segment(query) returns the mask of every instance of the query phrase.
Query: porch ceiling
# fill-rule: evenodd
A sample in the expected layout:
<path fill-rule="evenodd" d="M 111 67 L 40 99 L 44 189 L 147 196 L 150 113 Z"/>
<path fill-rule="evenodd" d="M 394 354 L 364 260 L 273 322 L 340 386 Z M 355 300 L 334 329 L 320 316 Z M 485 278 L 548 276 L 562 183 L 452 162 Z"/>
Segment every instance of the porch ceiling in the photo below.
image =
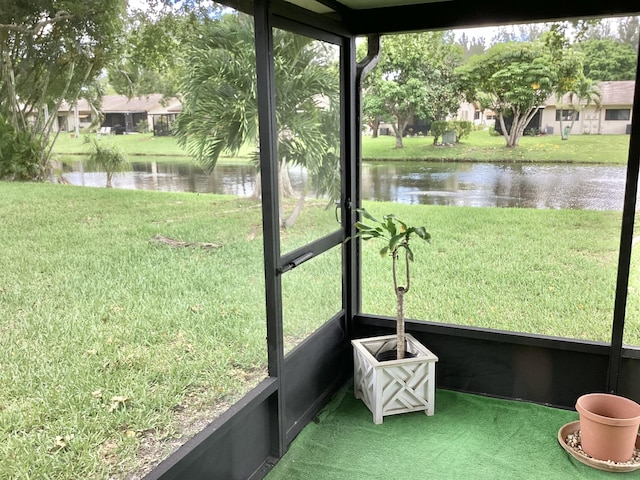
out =
<path fill-rule="evenodd" d="M 564 19 L 632 15 L 640 14 L 640 3 L 633 0 L 611 0 L 607 2 L 590 2 L 570 0 L 559 3 L 517 2 L 506 0 L 495 0 L 488 5 L 477 2 L 473 4 L 459 0 L 434 1 L 430 0 L 272 0 L 273 9 L 280 15 L 287 17 L 305 18 L 307 22 L 318 24 L 325 22 L 333 23 L 337 30 L 343 30 L 355 35 L 394 33 L 423 30 L 460 28 L 518 23 L 531 23 Z M 253 0 L 221 0 L 222 3 L 250 14 L 253 12 Z"/>

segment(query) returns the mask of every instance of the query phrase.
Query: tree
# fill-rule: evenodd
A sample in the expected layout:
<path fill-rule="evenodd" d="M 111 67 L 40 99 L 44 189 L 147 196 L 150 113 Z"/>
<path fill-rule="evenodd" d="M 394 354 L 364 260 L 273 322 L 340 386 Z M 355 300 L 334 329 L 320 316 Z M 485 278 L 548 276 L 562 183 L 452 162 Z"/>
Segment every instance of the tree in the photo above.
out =
<path fill-rule="evenodd" d="M 457 69 L 458 78 L 466 92 L 467 100 L 479 102 L 482 108 L 490 108 L 496 112 L 507 147 L 515 147 L 524 133 L 524 129 L 536 113 L 537 109 L 555 90 L 558 81 L 557 70 L 547 49 L 539 42 L 529 42 L 515 43 L 511 42 L 492 46 L 484 55 L 472 57 L 468 64 Z M 511 128 L 507 130 L 505 116 L 512 116 Z"/>
<path fill-rule="evenodd" d="M 392 125 L 396 139 L 396 148 L 403 148 L 402 138 L 406 127 L 415 116 L 428 121 L 445 119 L 447 115 L 457 111 L 462 97 L 458 90 L 453 78 L 453 70 L 462 63 L 462 47 L 454 44 L 453 35 L 449 32 L 424 32 L 383 37 L 380 62 L 364 80 L 363 87 L 363 111 L 365 115 L 376 117 L 385 112 L 386 116 L 394 118 Z"/>
<path fill-rule="evenodd" d="M 568 24 L 564 23 L 556 23 L 551 25 L 549 31 L 544 34 L 541 39 L 550 55 L 556 74 L 556 82 L 554 90 L 560 112 L 560 132 L 562 140 L 568 140 L 569 133 L 582 107 L 583 102 L 592 103 L 600 94 L 595 91 L 592 82 L 583 76 L 583 57 L 582 53 L 572 48 L 567 37 Z M 570 111 L 569 118 L 571 122 L 570 128 L 566 130 L 563 127 L 564 111 L 566 106 Z"/>
<path fill-rule="evenodd" d="M 473 37 L 470 39 L 464 32 L 460 37 L 457 43 L 461 45 L 463 49 L 463 59 L 466 61 L 474 55 L 478 55 L 483 53 L 486 51 L 485 40 L 484 36 L 479 38 Z"/>
<path fill-rule="evenodd" d="M 569 132 L 573 129 L 573 126 L 581 111 L 585 109 L 588 105 L 594 104 L 599 107 L 600 106 L 601 94 L 599 90 L 590 79 L 582 76 L 571 88 L 565 95 L 558 96 L 558 106 L 560 109 L 560 131 L 562 140 L 568 140 L 569 136 Z M 563 126 L 563 122 L 564 118 L 563 111 L 565 107 L 570 110 L 569 119 L 571 123 L 566 132 Z"/>
<path fill-rule="evenodd" d="M 25 133 L 29 136 L 29 143 L 36 146 L 34 153 L 36 159 L 24 159 L 31 164 L 35 161 L 38 166 L 37 172 L 33 172 L 32 179 L 45 179 L 51 147 L 50 137 L 57 117 L 55 113 L 64 100 L 73 106 L 84 88 L 96 79 L 104 67 L 117 52 L 116 38 L 121 29 L 120 15 L 125 11 L 126 1 L 72 0 L 61 2 L 53 0 L 40 0 L 31 2 L 4 2 L 0 8 L 0 114 L 17 134 L 14 138 L 22 138 Z"/>
<path fill-rule="evenodd" d="M 123 52 L 107 69 L 109 83 L 117 93 L 131 97 L 160 93 L 167 97 L 180 97 L 179 83 L 184 75 L 185 59 L 189 45 L 194 41 L 203 18 L 214 18 L 220 16 L 221 6 L 214 3 L 206 7 L 200 4 L 180 8 L 170 4 L 149 5 L 143 10 L 133 10 L 128 16 L 125 22 L 125 31 L 120 40 Z"/>
<path fill-rule="evenodd" d="M 631 45 L 610 39 L 592 39 L 577 44 L 577 48 L 584 54 L 584 75 L 595 82 L 604 81 L 633 80 L 635 79 L 637 57 L 637 52 Z"/>
<path fill-rule="evenodd" d="M 257 144 L 258 107 L 257 102 L 254 40 L 252 19 L 242 14 L 226 14 L 219 20 L 203 20 L 198 39 L 189 50 L 187 69 L 188 73 L 182 84 L 183 99 L 183 111 L 176 121 L 176 133 L 178 140 L 209 172 L 214 168 L 222 151 L 234 153 L 246 144 Z M 310 187 L 318 194 L 336 195 L 336 181 L 339 177 L 339 77 L 334 64 L 336 60 L 323 44 L 306 37 L 275 29 L 274 36 L 274 55 L 276 71 L 276 111 L 279 165 L 280 169 L 280 193 L 283 197 L 290 178 L 287 173 L 289 165 L 300 165 L 306 168 L 310 182 L 303 187 L 298 204 L 288 218 L 280 211 L 280 226 L 291 227 L 300 211 Z"/>
<path fill-rule="evenodd" d="M 129 168 L 129 163 L 126 155 L 115 146 L 104 146 L 94 139 L 92 143 L 91 152 L 87 164 L 91 167 L 98 167 L 104 169 L 106 173 L 106 188 L 112 188 L 112 178 L 115 173 L 124 171 Z"/>
<path fill-rule="evenodd" d="M 629 17 L 618 17 L 598 19 L 586 19 L 573 22 L 578 32 L 576 40 L 583 42 L 593 40 L 611 40 L 617 43 L 627 44 L 637 51 L 640 34 L 640 16 L 631 16 Z"/>

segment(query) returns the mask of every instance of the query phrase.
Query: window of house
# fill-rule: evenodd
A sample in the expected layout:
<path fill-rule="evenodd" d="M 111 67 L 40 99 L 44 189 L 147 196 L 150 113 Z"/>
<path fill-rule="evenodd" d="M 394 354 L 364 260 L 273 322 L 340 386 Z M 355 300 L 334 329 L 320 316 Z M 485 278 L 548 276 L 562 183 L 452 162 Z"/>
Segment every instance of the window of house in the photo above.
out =
<path fill-rule="evenodd" d="M 579 120 L 579 113 L 572 109 L 564 109 L 560 110 L 556 110 L 556 121 L 560 121 L 562 117 L 562 121 L 570 121 L 573 119 L 572 116 L 575 112 L 575 120 Z"/>
<path fill-rule="evenodd" d="M 605 114 L 605 120 L 620 121 L 628 121 L 630 118 L 630 109 L 606 109 Z"/>

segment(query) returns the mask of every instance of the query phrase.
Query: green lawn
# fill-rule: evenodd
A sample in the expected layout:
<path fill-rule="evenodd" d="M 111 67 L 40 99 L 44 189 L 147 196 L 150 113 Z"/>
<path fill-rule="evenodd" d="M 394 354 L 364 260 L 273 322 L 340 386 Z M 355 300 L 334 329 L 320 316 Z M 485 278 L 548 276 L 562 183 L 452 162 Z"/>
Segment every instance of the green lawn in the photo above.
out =
<path fill-rule="evenodd" d="M 265 318 L 260 207 L 256 201 L 228 196 L 87 188 L 60 184 L 0 183 L 0 334 L 0 478 L 125 478 L 168 453 L 161 448 L 187 433 L 186 422 L 212 415 L 237 398 L 266 373 Z M 450 323 L 605 341 L 610 336 L 621 212 L 441 207 L 366 202 L 365 207 L 378 216 L 392 211 L 412 223 L 427 226 L 433 242 L 416 244 L 413 283 L 406 302 L 406 316 Z M 285 335 L 289 349 L 340 308 L 340 247 L 283 276 Z M 394 303 L 388 260 L 378 257 L 374 243 L 364 244 L 364 311 L 392 315 Z M 288 251 L 336 228 L 333 212 L 321 203 L 308 204 L 295 227 L 282 232 L 283 251 Z M 640 346 L 640 278 L 632 275 L 625 342 Z M 177 240 L 218 243 L 220 248 L 174 248 L 150 241 L 157 233 Z M 640 271 L 636 257 L 631 271 Z"/>
<path fill-rule="evenodd" d="M 562 162 L 581 163 L 626 164 L 628 159 L 629 135 L 573 135 L 566 141 L 562 141 L 559 135 L 523 136 L 518 147 L 507 150 L 503 136 L 491 136 L 487 130 L 471 132 L 470 136 L 454 146 L 433 146 L 433 137 L 407 137 L 403 138 L 404 148 L 400 149 L 395 148 L 395 136 L 382 136 L 375 138 L 364 136 L 362 140 L 363 158 L 369 160 L 422 160 L 512 162 Z"/>
<path fill-rule="evenodd" d="M 561 162 L 615 164 L 626 164 L 628 158 L 629 135 L 579 135 L 571 136 L 568 141 L 562 141 L 558 135 L 526 136 L 522 138 L 519 147 L 507 150 L 503 137 L 489 135 L 488 131 L 473 131 L 469 137 L 452 147 L 433 146 L 433 137 L 404 137 L 404 149 L 395 149 L 395 138 L 391 136 L 382 136 L 375 139 L 364 135 L 362 141 L 364 160 L 427 160 L 450 161 L 540 162 Z M 187 152 L 179 146 L 175 137 L 155 137 L 151 134 L 132 134 L 134 135 L 103 136 L 101 141 L 116 145 L 129 155 L 146 155 L 156 157 L 161 161 L 170 157 L 189 156 Z M 54 152 L 62 156 L 67 155 L 88 154 L 89 146 L 82 134 L 80 138 L 73 138 L 68 134 L 61 134 L 56 141 Z M 249 145 L 232 158 L 227 154 L 222 156 L 224 161 L 249 161 L 253 149 Z"/>
<path fill-rule="evenodd" d="M 97 134 L 81 134 L 79 138 L 75 138 L 72 134 L 62 133 L 56 139 L 53 151 L 59 156 L 76 155 L 88 155 L 91 147 L 90 140 L 98 140 L 103 144 L 116 146 L 129 156 L 138 156 L 143 155 L 153 157 L 158 161 L 175 159 L 175 157 L 190 157 L 188 151 L 179 145 L 176 138 L 172 136 L 155 136 L 151 133 L 119 135 L 101 135 L 99 139 Z M 232 157 L 228 154 L 221 155 L 226 161 L 233 160 L 247 162 L 253 150 L 248 146 L 239 151 L 237 155 Z"/>

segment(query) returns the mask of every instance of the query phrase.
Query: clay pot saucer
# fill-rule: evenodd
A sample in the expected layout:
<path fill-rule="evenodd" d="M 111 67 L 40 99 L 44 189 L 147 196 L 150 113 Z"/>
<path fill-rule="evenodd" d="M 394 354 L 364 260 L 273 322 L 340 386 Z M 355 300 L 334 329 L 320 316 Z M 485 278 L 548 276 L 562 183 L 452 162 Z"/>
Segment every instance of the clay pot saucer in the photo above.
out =
<path fill-rule="evenodd" d="M 590 457 L 580 450 L 577 450 L 567 444 L 566 441 L 567 436 L 579 430 L 580 430 L 580 421 L 575 421 L 564 425 L 558 432 L 558 441 L 565 450 L 580 462 L 594 468 L 605 471 L 612 472 L 628 472 L 640 469 L 640 462 L 636 463 L 616 463 L 609 461 L 601 460 Z M 640 434 L 636 441 L 636 450 L 640 450 Z"/>

